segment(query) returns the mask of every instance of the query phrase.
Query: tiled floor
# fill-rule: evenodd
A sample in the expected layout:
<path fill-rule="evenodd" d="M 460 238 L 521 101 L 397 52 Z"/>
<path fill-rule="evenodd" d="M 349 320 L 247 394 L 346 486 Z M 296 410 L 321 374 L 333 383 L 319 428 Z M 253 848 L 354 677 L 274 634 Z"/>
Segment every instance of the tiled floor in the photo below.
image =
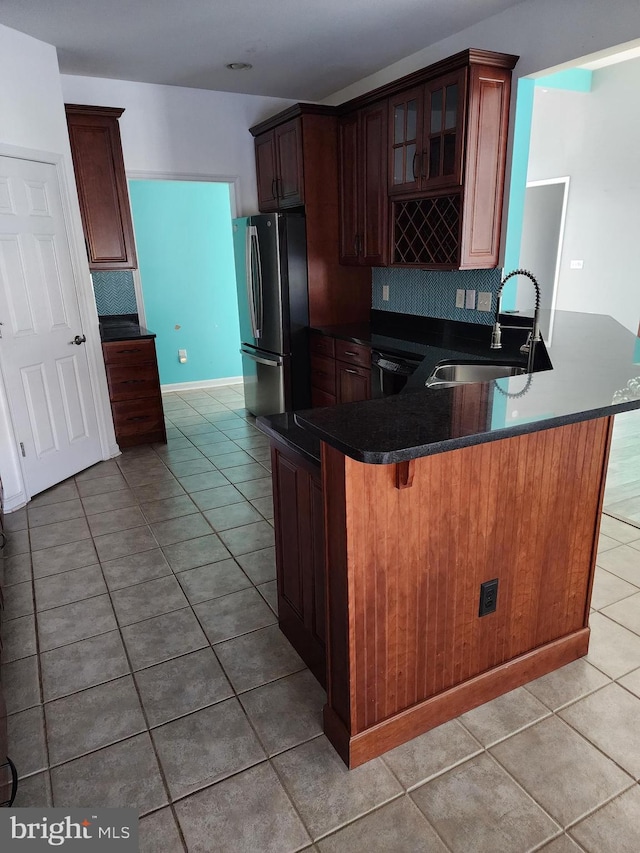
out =
<path fill-rule="evenodd" d="M 17 805 L 134 805 L 141 813 L 142 852 L 285 853 L 306 849 L 329 853 L 516 853 L 543 849 L 549 853 L 638 853 L 640 838 L 640 530 L 604 516 L 593 607 L 590 656 L 460 717 L 349 773 L 321 733 L 323 693 L 276 625 L 272 514 L 267 442 L 246 418 L 237 388 L 167 395 L 169 445 L 135 450 L 95 467 L 41 495 L 7 519 L 12 534 L 4 562 L 6 588 L 3 683 L 8 702 L 11 753 L 22 775 Z"/>

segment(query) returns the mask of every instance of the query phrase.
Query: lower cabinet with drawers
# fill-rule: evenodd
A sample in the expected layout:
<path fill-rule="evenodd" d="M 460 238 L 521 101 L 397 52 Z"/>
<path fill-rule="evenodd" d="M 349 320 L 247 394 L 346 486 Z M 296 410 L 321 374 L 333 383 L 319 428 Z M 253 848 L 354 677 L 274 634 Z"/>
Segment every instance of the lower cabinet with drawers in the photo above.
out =
<path fill-rule="evenodd" d="M 102 346 L 106 370 L 116 438 L 121 448 L 156 442 L 166 442 L 166 435 L 154 339 L 146 339 L 103 342 Z"/>
<path fill-rule="evenodd" d="M 326 406 L 369 399 L 371 395 L 371 370 L 370 366 L 371 348 L 365 345 L 332 337 L 312 330 L 310 338 L 312 407 Z"/>

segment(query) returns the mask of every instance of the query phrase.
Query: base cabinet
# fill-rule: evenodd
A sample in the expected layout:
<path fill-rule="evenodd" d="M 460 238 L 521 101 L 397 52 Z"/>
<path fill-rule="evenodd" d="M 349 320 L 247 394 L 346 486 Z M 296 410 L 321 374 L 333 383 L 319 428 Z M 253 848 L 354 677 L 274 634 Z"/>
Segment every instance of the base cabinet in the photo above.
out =
<path fill-rule="evenodd" d="M 310 337 L 311 371 L 311 390 L 312 406 L 316 407 L 367 400 L 371 398 L 371 349 L 367 346 L 337 339 L 313 331 Z"/>
<path fill-rule="evenodd" d="M 325 663 L 325 594 L 324 519 L 323 498 L 319 464 L 315 465 L 287 445 L 272 440 L 271 452 L 274 493 L 274 516 L 276 551 L 279 625 L 283 632 L 322 685 L 326 684 Z"/>

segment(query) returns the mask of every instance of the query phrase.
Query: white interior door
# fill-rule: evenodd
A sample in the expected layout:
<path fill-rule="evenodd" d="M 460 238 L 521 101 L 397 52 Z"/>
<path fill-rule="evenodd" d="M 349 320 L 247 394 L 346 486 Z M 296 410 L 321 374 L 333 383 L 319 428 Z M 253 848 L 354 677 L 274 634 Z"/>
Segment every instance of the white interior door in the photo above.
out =
<path fill-rule="evenodd" d="M 32 496 L 102 459 L 95 407 L 85 346 L 73 343 L 75 337 L 82 341 L 83 335 L 56 167 L 51 164 L 5 156 L 0 156 L 0 360 L 16 441 L 22 454 L 23 474 L 27 491 Z"/>

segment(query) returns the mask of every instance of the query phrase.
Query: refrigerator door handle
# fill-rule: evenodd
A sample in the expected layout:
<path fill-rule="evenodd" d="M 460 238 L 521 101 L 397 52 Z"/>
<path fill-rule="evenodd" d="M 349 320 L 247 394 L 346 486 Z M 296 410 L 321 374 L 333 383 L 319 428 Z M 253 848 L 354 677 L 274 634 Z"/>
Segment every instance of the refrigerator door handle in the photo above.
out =
<path fill-rule="evenodd" d="M 272 359 L 263 358 L 244 348 L 240 348 L 240 352 L 241 354 L 256 362 L 266 366 L 279 367 L 284 363 L 281 357 L 276 357 Z"/>
<path fill-rule="evenodd" d="M 247 285 L 250 314 L 253 336 L 257 339 L 261 338 L 263 314 L 263 288 L 262 271 L 257 226 L 249 226 L 247 230 Z"/>

